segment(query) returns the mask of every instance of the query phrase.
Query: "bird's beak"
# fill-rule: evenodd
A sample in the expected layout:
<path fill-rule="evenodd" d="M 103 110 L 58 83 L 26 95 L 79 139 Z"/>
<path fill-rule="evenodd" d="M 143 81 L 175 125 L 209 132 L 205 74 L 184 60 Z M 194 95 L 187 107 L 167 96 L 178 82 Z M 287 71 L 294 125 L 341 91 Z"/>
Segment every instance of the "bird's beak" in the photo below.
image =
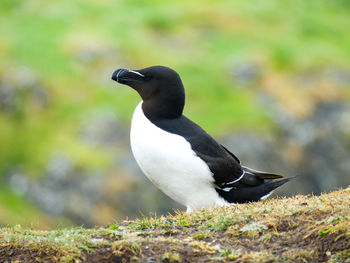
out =
<path fill-rule="evenodd" d="M 127 84 L 131 82 L 142 82 L 145 80 L 145 76 L 142 74 L 134 70 L 129 70 L 124 68 L 120 68 L 114 72 L 112 76 L 112 80 L 122 84 Z"/>

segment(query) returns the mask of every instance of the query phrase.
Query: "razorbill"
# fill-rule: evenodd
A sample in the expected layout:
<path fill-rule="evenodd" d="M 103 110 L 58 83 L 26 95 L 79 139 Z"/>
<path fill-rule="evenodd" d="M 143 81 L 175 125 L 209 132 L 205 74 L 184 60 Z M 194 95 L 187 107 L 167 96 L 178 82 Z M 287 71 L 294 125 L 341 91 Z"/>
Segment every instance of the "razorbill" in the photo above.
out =
<path fill-rule="evenodd" d="M 118 82 L 129 86 L 138 92 L 142 99 L 134 111 L 131 126 L 130 136 L 132 152 L 139 166 L 146 176 L 160 189 L 171 198 L 187 207 L 187 211 L 210 206 L 223 206 L 232 203 L 241 203 L 260 200 L 268 196 L 276 188 L 289 181 L 292 177 L 275 181 L 283 176 L 274 174 L 257 171 L 242 165 L 237 157 L 213 138 L 199 126 L 183 115 L 185 100 L 185 91 L 180 77 L 176 71 L 164 66 L 153 66 L 139 70 L 118 69 L 113 74 L 112 79 Z"/>

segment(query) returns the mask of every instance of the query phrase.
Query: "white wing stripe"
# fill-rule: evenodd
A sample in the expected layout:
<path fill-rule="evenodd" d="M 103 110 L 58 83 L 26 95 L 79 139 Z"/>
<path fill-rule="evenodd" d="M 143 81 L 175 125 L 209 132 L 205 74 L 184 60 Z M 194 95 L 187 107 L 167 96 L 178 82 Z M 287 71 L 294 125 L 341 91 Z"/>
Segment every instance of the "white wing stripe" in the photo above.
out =
<path fill-rule="evenodd" d="M 227 183 L 226 184 L 226 185 L 235 183 L 242 179 L 245 174 L 245 173 L 244 169 L 243 171 L 239 178 L 231 182 Z"/>
<path fill-rule="evenodd" d="M 271 192 L 270 192 L 267 194 L 261 197 L 260 200 L 263 200 L 270 196 L 273 192 L 272 190 Z"/>

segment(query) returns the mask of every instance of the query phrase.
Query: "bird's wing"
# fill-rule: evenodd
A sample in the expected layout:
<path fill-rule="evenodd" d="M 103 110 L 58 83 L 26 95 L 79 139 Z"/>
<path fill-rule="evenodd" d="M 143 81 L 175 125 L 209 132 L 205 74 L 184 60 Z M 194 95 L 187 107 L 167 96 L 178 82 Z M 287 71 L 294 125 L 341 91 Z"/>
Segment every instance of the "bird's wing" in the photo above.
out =
<path fill-rule="evenodd" d="M 278 174 L 270 173 L 256 170 L 242 165 L 242 167 L 244 171 L 247 178 L 252 177 L 250 176 L 256 177 L 263 180 L 264 179 L 277 179 L 282 178 L 284 177 Z M 225 147 L 222 145 L 221 145 L 227 152 L 228 153 L 239 163 L 240 163 L 240 160 L 231 152 Z"/>
<path fill-rule="evenodd" d="M 214 182 L 217 187 L 222 188 L 230 187 L 233 184 L 243 178 L 244 172 L 241 166 L 235 159 L 230 156 L 211 156 L 194 150 L 198 157 L 205 161 L 213 175 L 215 182 Z"/>
<path fill-rule="evenodd" d="M 232 152 L 228 150 L 225 146 L 221 145 L 222 148 L 226 150 L 225 151 L 229 154 L 239 163 L 240 163 L 240 161 Z"/>
<path fill-rule="evenodd" d="M 225 151 L 223 154 L 221 150 L 219 150 L 215 153 L 215 157 L 198 152 L 195 151 L 197 155 L 207 163 L 210 169 L 214 173 L 215 183 L 220 190 L 229 191 L 233 188 L 248 187 L 254 187 L 262 184 L 270 180 L 283 178 L 283 176 L 276 174 L 259 171 L 253 169 L 240 164 L 240 160 L 231 152 L 226 148 L 220 144 L 221 149 Z M 219 146 L 212 145 L 215 149 Z M 210 141 L 207 145 L 211 145 Z M 208 152 L 215 152 L 212 150 Z M 226 180 L 230 179 L 230 181 Z"/>
<path fill-rule="evenodd" d="M 215 185 L 220 188 L 225 188 L 230 186 L 234 183 L 240 180 L 244 176 L 244 171 L 242 167 L 238 158 L 230 152 L 224 147 L 215 141 L 211 136 L 206 133 L 198 133 L 197 135 L 186 139 L 190 141 L 192 149 L 196 154 L 200 158 L 207 164 L 210 170 L 213 174 L 215 181 Z"/>
<path fill-rule="evenodd" d="M 198 125 L 182 115 L 180 118 L 172 119 L 159 119 L 151 120 L 155 125 L 168 132 L 182 136 L 189 142 L 194 153 L 206 163 L 213 174 L 215 185 L 219 188 L 223 187 L 224 188 L 241 179 L 244 172 L 241 166 L 238 158 L 221 145 Z"/>

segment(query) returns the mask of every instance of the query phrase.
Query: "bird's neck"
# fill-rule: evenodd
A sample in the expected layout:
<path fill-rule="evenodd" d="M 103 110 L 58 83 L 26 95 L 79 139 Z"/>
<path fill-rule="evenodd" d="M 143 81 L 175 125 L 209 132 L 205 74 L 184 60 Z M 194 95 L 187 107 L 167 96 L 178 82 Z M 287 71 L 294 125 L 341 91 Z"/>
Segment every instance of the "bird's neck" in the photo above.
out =
<path fill-rule="evenodd" d="M 144 113 L 148 119 L 173 119 L 182 116 L 185 100 L 183 95 L 183 98 L 176 98 L 172 97 L 165 99 L 159 100 L 161 99 L 152 99 L 143 101 L 142 105 L 142 109 Z"/>

